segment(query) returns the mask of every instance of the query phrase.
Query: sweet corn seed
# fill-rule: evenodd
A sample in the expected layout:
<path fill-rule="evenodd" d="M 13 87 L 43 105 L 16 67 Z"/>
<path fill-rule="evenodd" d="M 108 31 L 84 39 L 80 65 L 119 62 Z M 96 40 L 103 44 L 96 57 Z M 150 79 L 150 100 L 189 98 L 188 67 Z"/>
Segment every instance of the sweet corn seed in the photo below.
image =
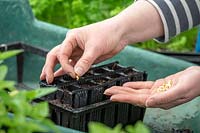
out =
<path fill-rule="evenodd" d="M 76 73 L 75 76 L 76 80 L 79 80 L 80 79 L 78 75 Z"/>
<path fill-rule="evenodd" d="M 155 90 L 158 92 L 163 92 L 169 90 L 172 86 L 172 82 L 173 84 L 172 80 L 170 80 L 166 83 L 164 83 Z"/>

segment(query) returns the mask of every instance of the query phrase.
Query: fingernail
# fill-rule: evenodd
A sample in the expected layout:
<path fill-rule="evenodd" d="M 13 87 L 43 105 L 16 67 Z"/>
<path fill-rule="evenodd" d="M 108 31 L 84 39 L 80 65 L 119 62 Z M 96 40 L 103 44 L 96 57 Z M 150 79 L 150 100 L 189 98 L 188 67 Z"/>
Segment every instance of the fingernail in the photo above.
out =
<path fill-rule="evenodd" d="M 146 101 L 145 104 L 146 107 L 149 107 L 148 101 Z"/>
<path fill-rule="evenodd" d="M 48 75 L 46 79 L 46 80 L 48 84 L 51 84 L 53 82 L 54 78 L 53 76 L 49 77 Z"/>
<path fill-rule="evenodd" d="M 112 95 L 110 98 L 111 101 L 115 101 L 115 97 L 114 99 Z"/>
<path fill-rule="evenodd" d="M 104 94 L 107 95 L 112 95 L 108 92 L 110 91 L 108 89 L 104 91 Z"/>
<path fill-rule="evenodd" d="M 75 72 L 78 76 L 82 76 L 82 75 L 84 72 L 82 67 L 75 67 L 74 72 L 75 70 Z"/>
<path fill-rule="evenodd" d="M 40 76 L 40 80 L 41 80 L 45 79 L 43 77 L 45 76 L 41 75 Z"/>
<path fill-rule="evenodd" d="M 110 101 L 112 101 L 112 97 L 110 97 Z"/>
<path fill-rule="evenodd" d="M 121 86 L 126 86 L 126 83 L 125 83 Z"/>
<path fill-rule="evenodd" d="M 110 94 L 106 91 L 104 91 L 104 94 L 106 95 Z"/>
<path fill-rule="evenodd" d="M 40 75 L 40 80 L 44 80 L 45 78 L 45 74 L 42 72 Z"/>
<path fill-rule="evenodd" d="M 46 80 L 47 84 L 49 84 L 49 79 L 47 77 Z"/>
<path fill-rule="evenodd" d="M 70 72 L 71 73 L 67 73 L 73 78 L 75 78 L 74 74 Z"/>

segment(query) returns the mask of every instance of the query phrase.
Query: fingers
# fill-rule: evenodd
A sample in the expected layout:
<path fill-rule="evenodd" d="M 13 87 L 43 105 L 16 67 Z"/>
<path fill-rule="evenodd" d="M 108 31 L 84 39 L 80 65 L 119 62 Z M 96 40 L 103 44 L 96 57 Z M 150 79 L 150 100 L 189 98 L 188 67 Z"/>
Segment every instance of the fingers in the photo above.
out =
<path fill-rule="evenodd" d="M 110 88 L 106 90 L 105 90 L 104 94 L 108 95 L 121 94 L 119 93 L 123 94 L 132 93 L 130 94 L 134 93 L 141 94 L 145 94 L 150 93 L 150 90 L 147 89 L 135 90 L 131 88 L 118 86 L 114 86 Z"/>
<path fill-rule="evenodd" d="M 111 96 L 110 100 L 112 101 L 123 102 L 137 105 L 142 106 L 146 105 L 145 104 L 146 99 L 149 97 L 150 91 L 151 90 L 147 89 L 136 90 L 126 87 L 114 86 L 110 88 L 105 91 L 104 94 L 109 95 Z"/>
<path fill-rule="evenodd" d="M 50 51 L 47 55 L 46 61 L 41 74 L 40 77 L 41 80 L 44 80 L 46 78 L 47 83 L 51 83 L 52 82 L 54 77 L 53 73 L 54 73 L 53 71 L 55 66 L 57 63 L 57 59 L 56 55 L 58 50 L 59 50 L 59 45 L 57 46 Z"/>
<path fill-rule="evenodd" d="M 91 47 L 89 48 L 85 48 L 85 50 L 82 56 L 77 62 L 74 68 L 75 73 L 79 75 L 80 76 L 81 76 L 88 71 L 91 66 L 97 58 L 98 57 L 100 52 L 95 47 Z"/>
<path fill-rule="evenodd" d="M 154 83 L 153 81 L 143 81 L 145 82 L 141 81 L 136 81 L 138 82 L 128 82 L 122 85 L 125 87 L 129 87 L 135 89 L 151 89 Z"/>
<path fill-rule="evenodd" d="M 54 77 L 60 76 L 66 74 L 66 73 L 62 67 L 60 68 L 55 72 L 54 73 Z M 77 61 L 75 61 L 71 59 L 69 59 L 69 64 L 72 66 L 74 66 L 76 62 Z M 68 74 L 69 74 L 69 73 L 68 72 Z M 71 76 L 71 75 L 70 74 L 70 76 Z"/>
<path fill-rule="evenodd" d="M 61 76 L 59 75 L 64 75 L 65 73 L 65 71 L 61 68 L 60 68 L 54 73 L 54 77 Z"/>
<path fill-rule="evenodd" d="M 70 65 L 69 58 L 71 55 L 73 51 L 76 47 L 77 46 L 76 37 L 73 35 L 69 36 L 63 41 L 63 42 L 60 48 L 60 50 L 57 56 L 58 59 L 64 72 L 68 74 L 72 77 L 75 78 L 75 75 L 74 70 L 72 65 Z"/>
<path fill-rule="evenodd" d="M 65 74 L 69 74 L 71 77 L 75 78 L 75 75 L 73 67 L 70 63 L 69 61 L 69 57 L 70 57 L 73 51 L 73 50 L 77 45 L 76 38 L 72 35 L 70 35 L 64 40 L 62 44 L 57 46 L 50 51 L 47 55 L 46 61 L 41 74 L 40 77 L 41 80 L 44 80 L 46 78 L 47 83 L 49 83 L 53 82 L 54 75 L 55 75 Z M 58 61 L 59 61 L 63 69 L 58 71 L 54 74 L 54 68 Z"/>
<path fill-rule="evenodd" d="M 44 69 L 44 66 L 40 75 L 40 80 L 44 80 L 46 76 Z"/>

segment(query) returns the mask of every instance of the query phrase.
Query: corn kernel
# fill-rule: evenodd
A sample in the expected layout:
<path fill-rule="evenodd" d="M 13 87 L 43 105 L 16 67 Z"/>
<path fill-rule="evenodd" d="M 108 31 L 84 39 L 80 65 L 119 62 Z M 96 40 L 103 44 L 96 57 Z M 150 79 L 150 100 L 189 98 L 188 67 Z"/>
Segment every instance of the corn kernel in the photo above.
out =
<path fill-rule="evenodd" d="M 78 75 L 76 73 L 75 76 L 76 80 L 79 80 L 80 79 Z"/>
<path fill-rule="evenodd" d="M 172 86 L 173 83 L 172 80 L 169 80 L 167 83 L 165 82 L 155 90 L 158 92 L 163 92 L 169 90 Z"/>

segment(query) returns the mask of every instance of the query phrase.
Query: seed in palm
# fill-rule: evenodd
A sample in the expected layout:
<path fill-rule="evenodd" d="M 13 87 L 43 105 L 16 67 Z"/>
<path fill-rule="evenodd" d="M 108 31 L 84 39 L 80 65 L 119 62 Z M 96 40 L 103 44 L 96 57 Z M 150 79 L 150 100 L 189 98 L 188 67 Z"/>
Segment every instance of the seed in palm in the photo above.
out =
<path fill-rule="evenodd" d="M 172 86 L 173 83 L 172 80 L 170 80 L 166 83 L 164 83 L 156 89 L 158 93 L 159 92 L 163 92 L 169 90 Z"/>

